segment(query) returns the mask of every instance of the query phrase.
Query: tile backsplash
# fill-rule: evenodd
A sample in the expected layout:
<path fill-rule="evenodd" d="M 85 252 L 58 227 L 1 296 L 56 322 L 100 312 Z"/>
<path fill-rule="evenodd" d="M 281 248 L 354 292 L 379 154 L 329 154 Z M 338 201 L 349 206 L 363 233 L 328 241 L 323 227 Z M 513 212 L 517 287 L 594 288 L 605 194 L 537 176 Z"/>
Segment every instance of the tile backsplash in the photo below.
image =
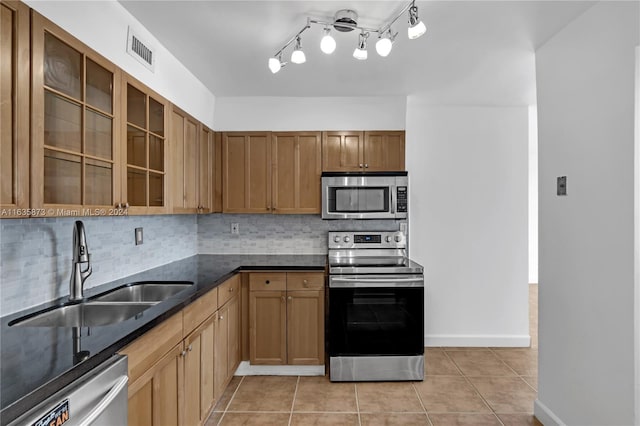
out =
<path fill-rule="evenodd" d="M 87 289 L 151 268 L 197 254 L 197 219 L 195 215 L 164 215 L 153 216 L 104 217 L 9 219 L 0 219 L 0 317 L 68 294 L 71 268 L 73 223 L 79 219 L 84 222 L 93 271 L 85 283 Z M 135 246 L 134 230 L 138 227 L 144 227 L 144 244 Z"/>
<path fill-rule="evenodd" d="M 391 220 L 322 220 L 320 215 L 220 214 L 205 215 L 173 215 L 151 216 L 13 219 L 0 219 L 0 317 L 64 296 L 68 294 L 71 268 L 73 222 L 78 219 L 84 221 L 93 270 L 85 285 L 90 288 L 177 260 L 197 254 L 325 254 L 327 250 L 327 232 L 334 230 L 399 230 L 399 222 Z M 135 246 L 134 228 L 144 228 L 144 244 Z M 231 234 L 231 223 L 239 224 L 239 234 Z"/>
<path fill-rule="evenodd" d="M 283 215 L 261 214 L 214 214 L 198 216 L 198 254 L 327 254 L 327 232 L 342 230 L 398 230 L 400 221 L 390 220 L 322 220 L 319 215 Z M 236 222 L 239 226 L 239 234 L 231 234 L 231 224 Z"/>

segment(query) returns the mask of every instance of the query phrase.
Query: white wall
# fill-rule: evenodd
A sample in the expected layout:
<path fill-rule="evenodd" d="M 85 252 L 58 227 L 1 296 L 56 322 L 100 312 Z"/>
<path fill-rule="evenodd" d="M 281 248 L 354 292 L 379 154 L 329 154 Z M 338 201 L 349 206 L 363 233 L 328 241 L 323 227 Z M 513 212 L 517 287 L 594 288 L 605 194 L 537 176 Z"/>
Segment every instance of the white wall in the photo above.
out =
<path fill-rule="evenodd" d="M 207 125 L 213 127 L 213 122 L 215 99 L 214 95 L 189 71 L 117 1 L 58 1 L 26 0 L 25 3 L 61 27 L 119 67 Z M 151 72 L 126 52 L 128 25 L 132 27 L 143 39 L 155 48 L 156 61 L 155 72 Z"/>
<path fill-rule="evenodd" d="M 529 283 L 538 283 L 538 266 L 539 258 L 538 253 L 539 249 L 538 242 L 538 208 L 538 138 L 537 107 L 534 105 L 529 106 L 529 138 L 528 142 L 529 194 L 528 201 L 529 205 L 528 212 L 528 227 L 529 231 L 528 235 L 529 265 L 528 269 Z"/>
<path fill-rule="evenodd" d="M 407 102 L 407 163 L 410 179 L 410 233 L 412 258 L 425 266 L 425 344 L 429 346 L 529 346 L 527 209 L 528 199 L 528 107 L 434 107 L 427 105 L 428 99 L 410 95 Z"/>
<path fill-rule="evenodd" d="M 635 366 L 636 374 L 635 383 L 635 413 L 636 425 L 640 425 L 640 337 L 640 297 L 640 45 L 636 49 L 636 88 L 635 111 L 635 245 L 634 255 L 635 261 Z"/>
<path fill-rule="evenodd" d="M 323 97 L 319 98 L 297 97 L 217 97 L 216 104 L 215 129 L 219 131 L 252 130 L 294 131 L 311 130 L 404 130 L 405 120 L 406 97 Z"/>
<path fill-rule="evenodd" d="M 640 337 L 634 330 L 634 259 L 634 113 L 635 48 L 640 41 L 640 2 L 599 2 L 548 41 L 536 52 L 539 143 L 540 258 L 539 263 L 539 378 L 535 414 L 546 425 L 561 423 L 587 425 L 634 425 L 634 341 Z M 556 191 L 556 176 L 567 176 L 567 197 L 557 197 Z"/>

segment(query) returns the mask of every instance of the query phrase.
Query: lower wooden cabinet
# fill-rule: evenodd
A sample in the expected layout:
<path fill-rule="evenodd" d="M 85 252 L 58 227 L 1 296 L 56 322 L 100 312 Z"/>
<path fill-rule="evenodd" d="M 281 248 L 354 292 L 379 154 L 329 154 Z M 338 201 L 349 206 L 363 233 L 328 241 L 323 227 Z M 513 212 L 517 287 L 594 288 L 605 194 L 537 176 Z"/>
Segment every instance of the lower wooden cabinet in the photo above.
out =
<path fill-rule="evenodd" d="M 129 391 L 128 422 L 130 426 L 142 425 L 147 426 L 169 425 L 190 426 L 202 425 L 234 374 L 240 362 L 240 314 L 239 279 L 235 276 L 219 287 L 232 296 L 218 299 L 218 288 L 205 295 L 175 315 L 143 335 L 120 352 L 129 356 Z"/>
<path fill-rule="evenodd" d="M 180 425 L 182 388 L 184 377 L 183 367 L 184 359 L 182 342 L 165 355 L 136 381 L 129 384 L 128 413 L 128 425 L 132 426 L 141 425 Z"/>
<path fill-rule="evenodd" d="M 252 273 L 250 277 L 249 317 L 250 331 L 250 363 L 258 365 L 324 365 L 324 275 L 320 273 Z"/>

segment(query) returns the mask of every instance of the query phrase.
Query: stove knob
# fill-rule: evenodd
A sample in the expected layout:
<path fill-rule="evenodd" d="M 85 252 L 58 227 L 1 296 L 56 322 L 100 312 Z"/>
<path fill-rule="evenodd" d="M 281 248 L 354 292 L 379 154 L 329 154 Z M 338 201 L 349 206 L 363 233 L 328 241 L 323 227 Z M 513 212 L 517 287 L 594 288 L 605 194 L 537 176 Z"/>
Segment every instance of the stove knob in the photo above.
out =
<path fill-rule="evenodd" d="M 334 242 L 337 243 L 339 243 L 341 240 L 340 236 L 336 235 L 334 238 Z"/>
<path fill-rule="evenodd" d="M 394 239 L 396 243 L 397 242 L 400 242 L 402 239 L 401 235 L 395 235 Z"/>
<path fill-rule="evenodd" d="M 392 241 L 392 237 L 391 236 L 387 236 L 386 238 L 386 242 L 390 242 Z"/>
<path fill-rule="evenodd" d="M 348 243 L 350 241 L 350 237 L 349 236 L 345 236 L 343 239 L 345 243 Z"/>

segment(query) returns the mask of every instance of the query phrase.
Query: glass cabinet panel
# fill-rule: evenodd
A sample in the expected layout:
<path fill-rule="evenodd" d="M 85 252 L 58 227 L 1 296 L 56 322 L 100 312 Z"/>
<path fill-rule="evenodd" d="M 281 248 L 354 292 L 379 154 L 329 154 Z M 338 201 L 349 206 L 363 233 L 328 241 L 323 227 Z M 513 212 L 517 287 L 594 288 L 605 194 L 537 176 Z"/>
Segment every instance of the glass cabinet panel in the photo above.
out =
<path fill-rule="evenodd" d="M 112 159 L 113 155 L 113 121 L 111 117 L 102 114 L 86 108 L 85 122 L 85 153 L 89 155 L 99 157 L 105 159 Z"/>
<path fill-rule="evenodd" d="M 45 178 L 44 197 L 45 203 L 58 204 L 81 204 L 82 190 L 82 157 L 56 151 L 45 149 L 44 164 L 44 174 Z"/>
<path fill-rule="evenodd" d="M 164 206 L 164 184 L 163 186 L 164 176 L 160 174 L 152 172 L 149 172 L 149 206 Z"/>
<path fill-rule="evenodd" d="M 146 154 L 146 132 L 143 131 L 131 126 L 127 126 L 127 160 L 128 164 L 145 168 L 147 167 Z"/>
<path fill-rule="evenodd" d="M 113 179 L 113 167 L 111 163 L 90 159 L 86 159 L 85 166 L 85 174 L 86 178 L 85 189 L 85 204 L 94 205 L 111 205 L 113 201 L 111 195 L 113 191 L 112 185 Z"/>
<path fill-rule="evenodd" d="M 45 145 L 73 151 L 77 152 L 81 152 L 82 138 L 81 132 L 82 128 L 82 110 L 80 105 L 70 101 L 55 94 L 49 92 L 45 92 L 45 108 L 44 141 Z"/>
<path fill-rule="evenodd" d="M 150 120 L 149 130 L 159 136 L 164 136 L 164 106 L 160 103 L 150 97 L 149 100 L 149 122 Z"/>
<path fill-rule="evenodd" d="M 154 135 L 149 135 L 149 168 L 158 171 L 164 171 L 164 140 Z"/>
<path fill-rule="evenodd" d="M 86 100 L 87 104 L 108 113 L 112 113 L 112 106 L 113 74 L 89 59 L 87 59 L 86 71 L 87 75 L 86 76 L 87 82 L 86 87 Z"/>
<path fill-rule="evenodd" d="M 127 195 L 129 204 L 133 206 L 147 206 L 146 200 L 147 196 L 146 191 L 146 180 L 147 172 L 132 168 L 128 168 L 127 173 Z"/>
<path fill-rule="evenodd" d="M 82 54 L 58 39 L 49 33 L 45 33 L 44 42 L 44 49 L 45 51 L 43 68 L 44 74 L 44 84 L 49 87 L 76 99 L 81 99 L 82 91 Z"/>
<path fill-rule="evenodd" d="M 146 95 L 142 92 L 129 84 L 127 86 L 127 121 L 141 128 L 146 129 Z"/>

